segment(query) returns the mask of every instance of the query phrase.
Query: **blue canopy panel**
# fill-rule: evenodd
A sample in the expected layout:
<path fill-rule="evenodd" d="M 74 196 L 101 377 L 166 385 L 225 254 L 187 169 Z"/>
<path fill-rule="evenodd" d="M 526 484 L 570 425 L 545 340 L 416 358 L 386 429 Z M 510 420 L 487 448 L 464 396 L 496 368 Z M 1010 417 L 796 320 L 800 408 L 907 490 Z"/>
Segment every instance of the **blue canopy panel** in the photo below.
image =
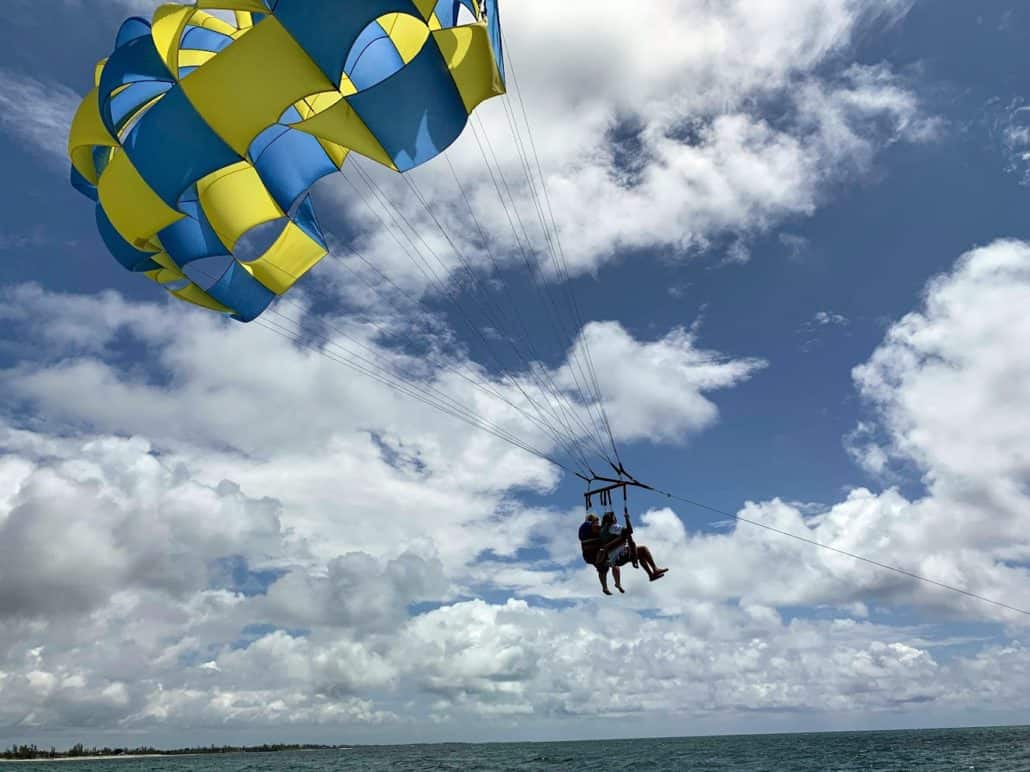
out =
<path fill-rule="evenodd" d="M 404 13 L 421 19 L 422 15 L 412 0 L 348 0 L 344 5 L 338 0 L 279 0 L 274 9 L 275 17 L 318 66 L 330 81 L 339 87 L 347 59 L 361 33 L 376 19 L 388 13 Z"/>
<path fill-rule="evenodd" d="M 98 201 L 98 192 L 96 186 L 88 180 L 72 165 L 70 175 L 70 181 L 72 186 L 81 193 L 96 202 Z"/>
<path fill-rule="evenodd" d="M 197 50 L 213 52 L 219 52 L 233 42 L 233 38 L 222 33 L 196 26 L 187 26 L 182 34 L 180 45 L 180 50 Z"/>
<path fill-rule="evenodd" d="M 148 35 L 130 40 L 115 50 L 104 66 L 101 76 L 98 92 L 101 117 L 111 135 L 117 135 L 117 126 L 112 114 L 112 95 L 119 87 L 132 83 L 143 83 L 162 82 L 171 85 L 173 80 L 156 49 L 152 38 Z"/>
<path fill-rule="evenodd" d="M 487 22 L 488 32 L 498 70 L 503 82 L 506 78 L 503 51 L 503 42 L 500 23 L 498 0 L 482 0 Z"/>
<path fill-rule="evenodd" d="M 467 122 L 468 114 L 441 52 L 434 38 L 430 36 L 421 50 L 408 64 L 388 78 L 366 90 L 345 98 L 391 158 L 399 171 L 407 171 L 435 157 L 457 139 Z"/>
<path fill-rule="evenodd" d="M 287 213 L 299 197 L 310 189 L 315 181 L 339 170 L 317 139 L 306 133 L 287 128 L 285 132 L 277 134 L 254 159 L 254 165 L 266 188 L 281 209 Z"/>
<path fill-rule="evenodd" d="M 216 53 L 222 50 L 233 42 L 233 38 L 215 31 L 193 26 L 187 26 L 184 31 L 180 40 L 180 50 L 206 51 Z M 199 67 L 195 65 L 178 67 L 178 77 L 180 81 Z"/>
<path fill-rule="evenodd" d="M 180 202 L 179 209 L 188 216 L 160 231 L 158 235 L 162 245 L 171 258 L 181 267 L 195 260 L 226 254 L 227 250 L 211 227 L 198 201 L 189 200 Z"/>
<path fill-rule="evenodd" d="M 305 233 L 321 245 L 324 249 L 328 249 L 325 237 L 317 221 L 313 206 L 311 202 L 310 195 L 306 195 L 301 201 L 291 219 Z"/>
<path fill-rule="evenodd" d="M 115 47 L 116 49 L 134 40 L 151 34 L 151 23 L 142 17 L 130 17 L 123 22 L 116 37 Z"/>
<path fill-rule="evenodd" d="M 256 161 L 269 145 L 285 133 L 290 130 L 290 127 L 277 122 L 260 133 L 252 142 L 248 150 L 248 155 L 252 162 Z"/>
<path fill-rule="evenodd" d="M 237 311 L 232 316 L 239 321 L 248 322 L 258 317 L 277 296 L 259 282 L 236 261 L 232 261 L 221 277 L 206 290 L 209 295 L 224 305 Z"/>
<path fill-rule="evenodd" d="M 139 250 L 124 239 L 116 230 L 99 203 L 96 207 L 96 219 L 98 230 L 102 239 L 113 257 L 122 265 L 129 270 L 135 272 L 143 272 L 157 269 L 162 267 L 151 259 L 152 253 Z"/>
<path fill-rule="evenodd" d="M 344 66 L 344 70 L 358 91 L 364 90 L 380 82 L 404 67 L 404 62 L 394 43 L 384 28 L 377 22 L 373 22 L 359 36 Z"/>
<path fill-rule="evenodd" d="M 256 318 L 278 296 L 251 274 L 219 239 L 197 200 L 196 181 L 243 160 L 212 129 L 187 98 L 156 49 L 149 22 L 135 17 L 122 24 L 114 51 L 102 69 L 97 94 L 102 121 L 148 187 L 169 206 L 187 215 L 158 232 L 162 247 L 188 278 L 163 283 L 168 290 L 186 289 L 193 282 L 245 322 Z M 394 12 L 424 18 L 414 0 L 264 0 L 264 5 L 325 75 L 338 86 L 346 73 L 359 92 L 344 97 L 399 170 L 406 171 L 436 156 L 457 138 L 468 120 L 463 98 L 432 34 L 408 63 L 377 19 Z M 303 121 L 296 109 L 288 108 L 278 123 L 253 139 L 246 155 L 274 201 L 299 229 L 325 250 L 327 241 L 318 225 L 308 190 L 320 178 L 336 170 L 336 165 L 317 138 L 288 126 Z M 153 271 L 162 267 L 155 259 L 157 246 L 145 252 L 124 240 L 100 205 L 96 209 L 98 229 L 111 254 L 130 271 Z M 205 51 L 216 55 L 234 42 L 230 36 L 188 23 L 178 41 L 181 51 Z M 458 24 L 462 5 L 476 13 L 474 0 L 438 0 L 433 11 L 443 27 Z M 487 11 L 489 36 L 499 67 L 503 67 L 497 0 L 484 0 L 477 6 Z M 97 188 L 75 170 L 70 181 L 81 193 L 97 200 Z M 96 146 L 93 154 L 97 170 L 103 172 L 113 150 Z M 251 23 L 259 23 L 267 14 L 253 13 Z M 197 68 L 179 68 L 180 77 Z"/>
<path fill-rule="evenodd" d="M 91 153 L 93 160 L 95 169 L 98 176 L 102 174 L 110 160 L 113 148 L 105 146 L 93 146 Z"/>
<path fill-rule="evenodd" d="M 437 19 L 444 28 L 456 26 L 458 23 L 460 8 L 464 5 L 474 17 L 477 12 L 472 0 L 439 0 L 434 10 Z"/>
<path fill-rule="evenodd" d="M 221 254 L 195 260 L 180 267 L 183 273 L 194 283 L 205 292 L 223 276 L 234 259 L 231 255 Z"/>
<path fill-rule="evenodd" d="M 155 81 L 144 81 L 130 85 L 115 95 L 109 102 L 108 109 L 110 120 L 117 130 L 121 129 L 128 119 L 134 116 L 137 111 L 153 99 L 171 88 L 171 82 Z"/>
<path fill-rule="evenodd" d="M 175 207 L 184 191 L 206 175 L 242 160 L 207 124 L 187 99 L 181 87 L 177 83 L 133 127 L 122 143 L 130 160 L 151 188 L 170 206 Z M 185 136 L 189 141 L 183 142 Z"/>

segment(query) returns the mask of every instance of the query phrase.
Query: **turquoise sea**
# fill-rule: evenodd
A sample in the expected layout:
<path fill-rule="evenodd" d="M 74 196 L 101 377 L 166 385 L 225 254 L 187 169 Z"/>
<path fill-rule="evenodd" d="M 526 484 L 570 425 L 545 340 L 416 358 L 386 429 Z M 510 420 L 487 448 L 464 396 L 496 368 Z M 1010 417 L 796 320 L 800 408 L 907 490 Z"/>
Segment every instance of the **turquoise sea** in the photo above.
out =
<path fill-rule="evenodd" d="M 131 772 L 147 770 L 223 772 L 315 770 L 375 772 L 382 770 L 435 770 L 461 772 L 504 770 L 632 770 L 642 772 L 665 770 L 777 770 L 807 772 L 866 770 L 969 770 L 1030 771 L 1030 726 L 963 729 L 729 736 L 576 742 L 408 745 L 404 746 L 361 746 L 343 750 L 291 752 L 268 754 L 245 753 L 229 755 L 53 762 L 78 772 Z M 6 770 L 40 769 L 40 763 L 0 764 Z"/>

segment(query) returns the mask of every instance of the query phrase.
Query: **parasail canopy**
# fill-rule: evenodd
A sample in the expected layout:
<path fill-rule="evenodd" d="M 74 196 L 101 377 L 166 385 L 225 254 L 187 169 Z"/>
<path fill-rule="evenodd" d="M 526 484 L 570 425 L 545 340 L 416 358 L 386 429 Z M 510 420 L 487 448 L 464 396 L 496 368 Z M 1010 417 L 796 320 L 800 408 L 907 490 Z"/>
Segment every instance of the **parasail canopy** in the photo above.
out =
<path fill-rule="evenodd" d="M 158 8 L 151 23 L 135 16 L 122 23 L 112 55 L 97 65 L 93 88 L 80 105 L 68 137 L 73 185 L 95 201 L 98 230 L 111 253 L 126 269 L 144 274 L 177 297 L 247 322 L 254 319 L 328 253 L 308 192 L 317 179 L 340 169 L 351 151 L 402 173 L 439 155 L 460 135 L 476 105 L 505 91 L 497 0 L 197 0 L 192 5 L 169 3 Z M 243 255 L 246 236 L 260 231 L 268 242 L 256 257 Z"/>

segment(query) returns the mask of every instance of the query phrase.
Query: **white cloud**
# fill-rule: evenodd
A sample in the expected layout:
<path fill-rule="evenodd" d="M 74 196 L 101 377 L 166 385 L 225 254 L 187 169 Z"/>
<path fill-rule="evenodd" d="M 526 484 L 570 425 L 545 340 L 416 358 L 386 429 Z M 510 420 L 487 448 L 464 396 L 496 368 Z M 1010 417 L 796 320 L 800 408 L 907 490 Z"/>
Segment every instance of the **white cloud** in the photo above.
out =
<path fill-rule="evenodd" d="M 436 731 L 436 737 L 487 736 L 491 721 L 551 723 L 583 732 L 584 723 L 637 715 L 671 733 L 687 719 L 808 711 L 845 716 L 907 710 L 1024 710 L 1027 657 L 1015 616 L 744 524 L 722 532 L 689 532 L 673 509 L 655 509 L 638 517 L 638 539 L 673 569 L 660 583 L 627 577 L 627 596 L 600 598 L 595 573 L 569 548 L 577 514 L 523 506 L 513 491 L 547 492 L 558 480 L 552 468 L 257 327 L 228 324 L 178 305 L 132 303 L 113 293 L 86 298 L 23 287 L 7 289 L 0 311 L 21 363 L 0 374 L 19 428 L 4 424 L 0 473 L 0 726 L 16 732 L 90 726 L 158 734 L 185 727 L 345 727 L 354 737 Z M 575 271 L 590 271 L 628 248 L 682 253 L 732 238 L 731 256 L 744 263 L 749 236 L 815 210 L 827 182 L 866 172 L 885 143 L 930 139 L 939 128 L 890 69 L 847 64 L 848 45 L 863 26 L 904 11 L 908 3 L 807 0 L 803 2 L 663 0 L 647 10 L 647 40 L 629 32 L 641 24 L 640 6 L 561 3 L 507 12 L 509 34 L 564 241 Z M 866 464 L 888 475 L 899 463 L 919 468 L 928 489 L 923 497 L 858 489 L 819 511 L 780 500 L 749 503 L 741 515 L 1025 607 L 1030 544 L 1020 524 L 1028 495 L 1025 357 L 1028 246 L 1005 241 L 974 252 L 928 289 L 925 309 L 900 321 L 854 379 L 875 414 L 853 436 Z M 713 393 L 755 376 L 765 363 L 702 349 L 696 328 L 641 341 L 617 323 L 593 321 L 570 344 L 607 363 L 602 392 L 621 436 L 681 443 L 718 419 Z M 443 371 L 380 343 L 365 319 L 333 318 L 326 349 L 354 335 L 385 365 L 420 368 L 420 388 L 440 387 L 512 430 L 550 448 L 547 435 L 469 385 L 460 375 L 481 378 L 516 402 L 519 392 L 466 359 L 436 319 L 427 339 L 454 367 Z M 956 657 L 938 629 L 877 621 L 898 604 L 916 604 L 929 616 L 1006 622 L 1010 637 Z M 505 261 L 515 243 L 470 134 L 450 154 Z M 363 249 L 407 289 L 426 290 L 393 241 L 336 181 L 325 192 L 345 197 Z M 440 165 L 415 177 L 478 265 L 487 260 Z M 496 103 L 483 112 L 502 165 L 514 183 L 519 164 Z M 54 117 L 9 131 L 51 154 Z M 396 331 L 409 329 L 373 301 L 373 316 Z M 845 324 L 828 309 L 811 320 L 820 330 Z M 427 226 L 426 238 L 452 268 L 444 239 Z M 515 191 L 519 212 L 530 218 L 534 207 L 521 187 Z M 785 118 L 771 122 L 758 104 L 781 104 Z M 553 373 L 565 387 L 572 381 L 569 362 Z M 814 618 L 789 618 L 783 609 L 797 606 Z M 801 251 L 805 241 L 787 235 L 783 244 Z"/>
<path fill-rule="evenodd" d="M 40 153 L 50 164 L 67 164 L 67 139 L 69 126 L 82 97 L 66 86 L 54 81 L 43 81 L 9 68 L 0 68 L 0 128 L 24 145 Z"/>
<path fill-rule="evenodd" d="M 631 573 L 617 602 L 599 595 L 593 570 L 570 553 L 568 540 L 579 515 L 508 507 L 500 479 L 484 485 L 432 450 L 433 419 L 405 412 L 382 430 L 401 454 L 414 454 L 420 463 L 389 463 L 345 408 L 317 408 L 329 426 L 308 419 L 303 398 L 291 415 L 314 445 L 274 444 L 249 433 L 250 405 L 226 415 L 240 433 L 236 450 L 166 420 L 145 424 L 150 441 L 128 438 L 138 414 L 123 415 L 66 390 L 67 416 L 106 427 L 95 435 L 63 438 L 44 428 L 6 431 L 1 476 L 4 624 L 0 629 L 2 721 L 18 728 L 99 725 L 160 732 L 218 721 L 232 727 L 339 725 L 368 738 L 415 725 L 437 737 L 489 736 L 489 720 L 557 721 L 575 734 L 583 717 L 714 720 L 759 710 L 780 714 L 812 710 L 850 716 L 919 709 L 919 714 L 1022 709 L 1026 696 L 1000 672 L 1028 667 L 1018 616 L 742 523 L 722 533 L 689 531 L 671 508 L 640 515 L 637 538 L 673 569 L 656 584 Z M 1028 332 L 1020 315 L 1030 283 L 1030 246 L 1001 241 L 973 252 L 928 287 L 924 309 L 900 320 L 854 377 L 876 414 L 865 436 L 894 464 L 905 461 L 923 470 L 928 489 L 922 498 L 857 489 L 832 507 L 814 509 L 776 500 L 749 504 L 741 516 L 1017 605 L 1027 607 L 1026 478 L 1024 361 L 1013 353 Z M 229 337 L 222 365 L 249 357 L 246 327 L 226 327 L 173 306 L 159 315 L 178 324 L 150 328 L 152 307 L 111 296 L 78 301 L 28 289 L 51 313 L 32 325 L 10 301 L 3 313 L 27 341 L 44 340 L 66 359 L 58 366 L 44 357 L 4 376 L 14 392 L 54 411 L 57 397 L 37 388 L 51 369 L 90 361 L 130 396 L 209 416 L 200 396 L 231 387 L 222 368 L 188 367 L 173 390 L 138 381 L 113 365 L 127 324 L 160 362 L 205 361 L 211 338 Z M 696 395 L 682 414 L 703 423 L 705 390 L 732 385 L 756 364 L 727 362 L 696 348 L 695 331 L 641 344 L 620 329 L 594 325 L 585 333 L 629 357 L 638 373 Z M 892 623 L 888 609 L 908 603 L 940 617 L 1004 621 L 1010 636 L 971 642 L 971 653 L 956 654 L 937 629 Z M 338 372 L 284 348 L 273 355 L 291 363 L 291 382 L 332 382 L 324 393 L 361 389 Z M 255 367 L 226 404 L 257 402 L 283 383 L 279 372 Z M 546 481 L 529 465 L 510 468 L 509 482 Z M 933 410 L 957 389 L 970 398 L 960 410 Z M 635 662 L 635 667 L 600 673 L 590 662 Z M 246 576 L 227 581 L 224 561 L 234 556 Z M 454 448 L 473 441 L 452 428 L 445 441 Z M 780 616 L 796 606 L 811 609 L 812 619 Z M 82 336 L 73 319 L 92 320 L 94 334 Z M 496 462 L 498 446 L 475 446 Z M 618 400 L 626 384 L 614 383 L 608 398 Z M 652 427 L 646 409 L 636 425 Z"/>
<path fill-rule="evenodd" d="M 930 282 L 922 311 L 910 313 L 894 325 L 868 362 L 853 371 L 860 393 L 875 412 L 876 421 L 863 423 L 851 437 L 858 457 L 876 472 L 885 472 L 893 462 L 918 469 L 927 488 L 926 496 L 912 501 L 891 490 L 879 495 L 857 489 L 844 501 L 806 523 L 797 509 L 780 504 L 751 505 L 745 515 L 837 547 L 868 555 L 1025 609 L 1030 603 L 1026 565 L 1030 546 L 1024 526 L 1030 495 L 1030 426 L 1024 418 L 1030 414 L 1030 374 L 1023 344 L 1030 332 L 1024 310 L 1030 302 L 1030 246 L 1020 242 L 999 241 L 964 255 L 953 271 Z M 845 602 L 863 597 L 917 593 L 923 602 L 957 603 L 963 614 L 992 614 L 991 607 L 917 585 L 833 556 L 824 556 L 805 548 L 788 560 L 774 561 L 795 575 L 779 586 L 767 580 L 752 590 L 763 600 L 799 591 L 799 602 Z M 794 544 L 764 545 L 769 539 L 742 526 L 730 537 L 713 537 L 706 547 L 731 542 L 738 566 L 748 565 L 738 548 L 763 543 L 751 567 L 775 554 L 795 553 Z M 823 576 L 816 582 L 796 582 L 799 571 Z M 1000 610 L 997 617 L 1016 625 L 1020 619 Z M 724 561 L 700 559 L 697 563 L 723 565 Z M 719 586 L 728 578 L 720 573 Z"/>
<path fill-rule="evenodd" d="M 833 328 L 847 328 L 850 324 L 850 320 L 842 314 L 826 310 L 816 312 L 813 317 L 801 325 L 798 331 L 804 338 L 801 346 L 802 350 L 809 351 L 822 342 L 827 331 Z"/>
<path fill-rule="evenodd" d="M 916 96 L 886 65 L 866 66 L 840 64 L 856 35 L 871 25 L 888 23 L 906 13 L 910 0 L 809 0 L 799 3 L 741 0 L 715 5 L 697 0 L 663 0 L 649 8 L 646 40 L 629 31 L 643 28 L 640 9 L 625 3 L 599 12 L 584 0 L 505 14 L 508 48 L 532 121 L 533 135 L 572 272 L 592 271 L 628 249 L 644 249 L 679 256 L 709 248 L 715 238 L 733 237 L 733 260 L 742 260 L 749 238 L 788 218 L 813 212 L 826 182 L 867 170 L 880 146 L 899 140 L 926 141 L 938 130 L 936 122 L 925 115 Z M 67 128 L 80 96 L 64 86 L 7 70 L 0 91 L 5 130 L 24 143 L 63 163 Z M 456 167 L 499 261 L 510 263 L 522 260 L 514 235 L 473 132 L 468 131 L 446 156 Z M 487 140 L 503 171 L 505 191 L 511 185 L 513 210 L 538 248 L 544 245 L 535 216 L 538 203 L 527 189 L 515 137 L 510 135 L 505 107 L 496 99 L 477 113 L 481 139 Z M 320 189 L 344 205 L 349 217 L 365 231 L 357 243 L 402 286 L 431 289 L 425 277 L 405 259 L 392 234 L 364 209 L 345 179 L 328 179 Z M 442 159 L 414 175 L 458 246 L 477 264 L 487 265 L 484 247 Z M 458 263 L 448 244 L 397 176 L 373 172 L 446 266 L 453 269 Z M 781 101 L 783 118 L 774 125 L 764 118 L 759 105 Z M 123 11 L 147 14 L 157 5 L 149 0 L 122 0 Z M 514 80 L 507 106 L 521 116 Z M 590 34 L 583 34 L 582 17 L 592 18 Z"/>
<path fill-rule="evenodd" d="M 930 282 L 923 311 L 909 314 L 893 326 L 869 362 L 854 371 L 863 396 L 875 406 L 889 435 L 888 450 L 914 460 L 924 472 L 924 479 L 934 492 L 955 493 L 960 488 L 984 497 L 983 504 L 1013 502 L 1029 471 L 1026 440 L 1030 433 L 1030 379 L 1030 367 L 1020 342 L 1030 335 L 1030 321 L 1022 311 L 1030 300 L 1030 248 L 1022 242 L 1000 241 L 965 254 L 954 271 Z"/>
<path fill-rule="evenodd" d="M 660 25 L 646 24 L 646 45 L 641 45 L 641 9 L 629 4 L 606 7 L 602 13 L 583 1 L 507 13 L 505 20 L 510 51 L 565 253 L 573 273 L 591 272 L 628 250 L 679 258 L 731 239 L 731 261 L 743 262 L 749 239 L 790 217 L 812 214 L 827 183 L 867 172 L 881 147 L 897 141 L 929 141 L 941 130 L 937 121 L 926 115 L 915 94 L 887 67 L 840 64 L 858 30 L 901 16 L 910 3 L 849 1 L 789 3 L 743 0 L 715 5 L 692 0 L 664 0 L 648 7 L 646 18 L 663 20 Z M 491 259 L 518 266 L 523 258 L 519 244 L 545 248 L 536 207 L 550 208 L 531 194 L 505 107 L 497 99 L 480 108 L 471 128 L 442 158 L 411 174 L 463 255 L 477 265 L 491 267 Z M 405 288 L 438 292 L 404 253 L 420 251 L 431 264 L 455 269 L 458 257 L 403 182 L 373 168 L 368 171 L 429 245 L 412 246 L 370 211 L 370 195 L 353 170 L 319 189 L 344 208 L 360 232 L 358 247 Z M 489 256 L 446 164 L 454 165 L 492 247 Z M 513 77 L 508 103 L 519 120 L 522 115 Z M 771 123 L 760 106 L 776 103 L 782 117 Z M 486 171 L 495 155 L 501 173 L 496 180 Z M 543 257 L 540 269 L 547 275 L 556 269 Z M 591 17 L 590 34 L 583 34 L 581 18 Z M 497 187 L 510 203 L 501 207 Z"/>
<path fill-rule="evenodd" d="M 1003 108 L 996 128 L 1000 135 L 1002 148 L 1007 157 L 1006 170 L 1018 176 L 1022 185 L 1030 185 L 1030 105 L 1025 104 L 1023 99 L 1016 99 Z"/>
<path fill-rule="evenodd" d="M 829 311 L 819 311 L 813 316 L 812 323 L 818 326 L 845 326 L 850 322 L 844 315 Z"/>
<path fill-rule="evenodd" d="M 1030 502 L 1030 424 L 1030 373 L 1023 343 L 1030 335 L 1024 310 L 1030 302 L 1030 246 L 1022 242 L 999 241 L 963 256 L 953 271 L 930 282 L 922 310 L 909 314 L 893 325 L 869 361 L 853 370 L 856 386 L 874 414 L 847 437 L 854 456 L 876 474 L 901 479 L 912 468 L 920 475 L 927 493 L 913 499 L 892 488 L 879 493 L 860 488 L 852 490 L 845 500 L 813 512 L 780 500 L 749 503 L 739 515 L 833 547 L 863 555 L 1020 608 L 1030 608 L 1030 544 L 1025 527 L 1025 513 Z M 767 606 L 830 604 L 843 609 L 854 603 L 927 605 L 965 617 L 995 618 L 1014 626 L 1026 624 L 1019 615 L 740 523 L 726 534 L 686 534 L 671 509 L 645 513 L 638 540 L 670 550 L 686 570 L 671 572 L 656 590 L 665 609 L 680 609 L 670 598 L 707 598 L 714 602 L 735 597 Z M 559 583 L 552 595 L 562 598 L 569 588 Z"/>
<path fill-rule="evenodd" d="M 767 365 L 760 359 L 732 359 L 715 352 L 697 348 L 697 333 L 680 328 L 673 330 L 660 340 L 644 343 L 634 340 L 617 322 L 590 323 L 584 330 L 575 350 L 578 356 L 585 357 L 584 345 L 588 345 L 593 359 L 604 364 L 603 395 L 608 414 L 615 417 L 620 438 L 627 440 L 649 439 L 663 441 L 682 440 L 711 426 L 719 413 L 714 403 L 705 396 L 706 392 L 731 387 L 746 380 Z M 571 389 L 572 377 L 571 366 L 566 363 L 559 375 L 559 382 Z"/>
<path fill-rule="evenodd" d="M 231 484 L 212 487 L 194 482 L 183 467 L 167 468 L 153 454 L 144 439 L 61 440 L 40 453 L 31 435 L 4 427 L 2 445 L 10 454 L 4 496 L 6 504 L 0 523 L 0 615 L 12 617 L 83 613 L 107 603 L 115 593 L 128 587 L 153 588 L 178 596 L 206 588 L 210 560 L 237 553 L 259 564 L 282 555 L 278 505 L 275 501 L 247 499 Z"/>
<path fill-rule="evenodd" d="M 111 293 L 92 298 L 56 295 L 30 286 L 8 290 L 0 315 L 23 346 L 21 365 L 3 374 L 11 399 L 47 418 L 44 430 L 61 431 L 73 426 L 104 434 L 147 436 L 170 463 L 180 461 L 214 487 L 223 479 L 235 481 L 252 495 L 273 497 L 285 504 L 285 526 L 324 562 L 353 550 L 397 557 L 413 544 L 421 555 L 438 555 L 451 572 L 485 550 L 508 556 L 529 543 L 531 529 L 545 516 L 530 510 L 510 511 L 503 498 L 513 485 L 546 490 L 556 482 L 555 469 L 518 449 L 389 390 L 325 358 L 256 327 L 231 324 L 178 305 L 133 304 Z M 606 373 L 604 397 L 620 437 L 681 441 L 712 424 L 718 413 L 709 395 L 750 377 L 761 362 L 726 357 L 697 347 L 695 334 L 679 330 L 655 342 L 636 341 L 616 322 L 587 327 L 595 356 L 621 364 L 617 374 Z M 544 449 L 554 451 L 553 440 L 507 405 L 488 398 L 459 376 L 463 372 L 485 379 L 514 403 L 520 395 L 512 385 L 493 379 L 467 361 L 454 361 L 452 369 L 426 372 L 416 388 L 437 388 Z M 146 367 L 122 368 L 123 345 L 147 353 Z M 372 354 L 382 363 L 403 361 L 403 354 L 368 341 Z M 446 539 L 420 529 L 414 543 L 409 519 L 416 514 L 421 522 L 434 522 Z M 555 375 L 560 385 L 569 380 L 567 365 Z M 376 529 L 359 527 L 374 520 Z"/>

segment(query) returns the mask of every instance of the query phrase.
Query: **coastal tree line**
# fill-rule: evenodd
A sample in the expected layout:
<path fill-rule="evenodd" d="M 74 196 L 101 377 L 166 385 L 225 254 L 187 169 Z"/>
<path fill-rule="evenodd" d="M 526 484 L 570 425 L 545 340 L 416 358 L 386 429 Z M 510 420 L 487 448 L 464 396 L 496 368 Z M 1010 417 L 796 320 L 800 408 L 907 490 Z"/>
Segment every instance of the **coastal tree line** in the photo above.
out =
<path fill-rule="evenodd" d="M 9 760 L 27 760 L 111 756 L 164 755 L 249 753 L 268 753 L 304 750 L 327 750 L 350 746 L 299 744 L 264 744 L 256 746 L 211 746 L 170 749 L 158 749 L 150 746 L 128 747 L 86 747 L 81 743 L 77 743 L 67 750 L 58 752 L 52 745 L 49 749 L 41 748 L 34 744 L 11 745 L 9 749 L 0 752 L 0 759 Z"/>

